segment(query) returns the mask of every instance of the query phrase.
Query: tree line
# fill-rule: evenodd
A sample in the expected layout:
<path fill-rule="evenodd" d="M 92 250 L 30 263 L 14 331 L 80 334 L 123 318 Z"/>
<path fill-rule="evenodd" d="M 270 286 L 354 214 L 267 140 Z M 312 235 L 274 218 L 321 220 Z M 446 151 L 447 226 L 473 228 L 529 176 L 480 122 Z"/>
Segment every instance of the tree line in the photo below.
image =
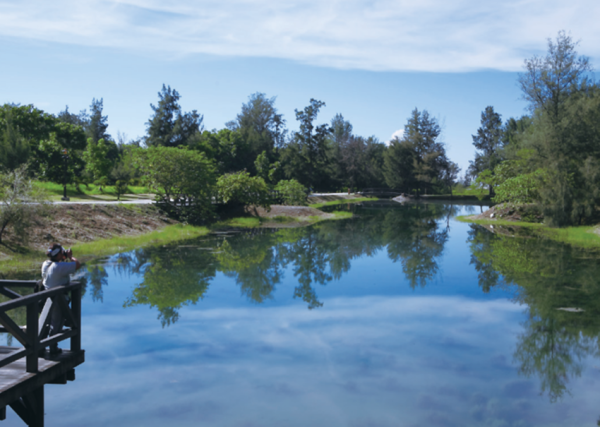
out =
<path fill-rule="evenodd" d="M 600 203 L 600 88 L 592 77 L 592 68 L 588 57 L 578 55 L 576 48 L 578 43 L 563 31 L 553 40 L 549 38 L 547 54 L 525 60 L 525 71 L 520 74 L 518 81 L 524 99 L 528 104 L 529 113 L 519 118 L 511 118 L 503 124 L 501 117 L 490 105 L 481 114 L 481 126 L 473 137 L 476 153 L 468 172 L 478 185 L 488 188 L 493 201 L 500 203 L 530 204 L 538 209 L 548 223 L 556 226 L 597 222 Z"/>
<path fill-rule="evenodd" d="M 459 167 L 447 158 L 439 124 L 426 110 L 415 109 L 408 119 L 403 137 L 394 139 L 389 147 L 373 136 L 365 137 L 354 134 L 352 124 L 339 113 L 328 123 L 320 123 L 317 117 L 326 103 L 312 98 L 306 107 L 294 111 L 300 129 L 292 132 L 286 127 L 287 122 L 274 105 L 276 100 L 261 93 L 252 94 L 234 119 L 226 123 L 223 129 L 205 130 L 202 115 L 196 111 L 184 112 L 179 104 L 180 94 L 169 86 L 163 85 L 146 125 L 146 135 L 138 140 L 128 140 L 122 133 L 114 137 L 108 133 L 108 118 L 103 111 L 103 99 L 93 99 L 90 108 L 77 114 L 70 112 L 68 107 L 55 116 L 31 105 L 6 104 L 0 107 L 0 167 L 6 173 L 27 165 L 28 174 L 42 180 L 58 183 L 116 185 L 118 195 L 132 184 L 146 185 L 154 189 L 163 202 L 178 199 L 178 206 L 193 206 L 197 215 L 205 215 L 209 209 L 205 201 L 215 188 L 227 189 L 227 183 L 254 188 L 254 193 L 274 188 L 281 182 L 280 189 L 297 194 L 300 188 L 317 191 L 340 191 L 377 187 L 390 187 L 410 193 L 446 192 L 456 179 Z M 69 157 L 66 170 L 63 159 L 65 148 Z"/>

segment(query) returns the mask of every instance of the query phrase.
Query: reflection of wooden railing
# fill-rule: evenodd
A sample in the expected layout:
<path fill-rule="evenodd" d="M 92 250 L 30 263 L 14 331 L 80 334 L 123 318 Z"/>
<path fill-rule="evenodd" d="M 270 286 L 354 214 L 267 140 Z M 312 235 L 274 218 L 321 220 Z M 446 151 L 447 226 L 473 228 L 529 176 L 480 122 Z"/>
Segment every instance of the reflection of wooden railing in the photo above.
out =
<path fill-rule="evenodd" d="M 0 304 L 0 323 L 3 327 L 0 332 L 9 332 L 23 347 L 9 350 L 5 353 L 0 355 L 0 368 L 24 357 L 26 358 L 26 372 L 38 373 L 38 358 L 41 352 L 48 346 L 70 338 L 70 352 L 77 352 L 81 350 L 81 282 L 72 282 L 67 285 L 23 296 L 7 287 L 35 287 L 36 281 L 0 281 L 0 293 L 12 299 Z M 60 333 L 47 337 L 52 306 L 58 305 L 69 327 Z M 26 326 L 19 326 L 7 312 L 21 307 L 26 307 Z M 71 307 L 67 301 L 68 294 L 70 296 Z"/>

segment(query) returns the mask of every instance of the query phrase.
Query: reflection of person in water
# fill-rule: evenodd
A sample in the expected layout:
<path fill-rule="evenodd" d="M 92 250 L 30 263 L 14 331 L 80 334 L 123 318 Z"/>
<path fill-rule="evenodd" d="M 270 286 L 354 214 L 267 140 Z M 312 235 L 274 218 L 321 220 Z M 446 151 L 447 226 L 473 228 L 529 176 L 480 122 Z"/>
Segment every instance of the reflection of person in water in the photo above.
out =
<path fill-rule="evenodd" d="M 72 256 L 72 250 L 65 250 L 59 243 L 53 243 L 47 252 L 48 260 L 44 261 L 41 268 L 43 283 L 45 289 L 49 289 L 69 284 L 71 275 L 82 266 L 77 259 Z M 51 315 L 50 336 L 60 333 L 64 322 L 64 317 L 58 305 L 53 304 Z M 62 352 L 56 343 L 50 346 L 50 353 L 54 354 Z"/>

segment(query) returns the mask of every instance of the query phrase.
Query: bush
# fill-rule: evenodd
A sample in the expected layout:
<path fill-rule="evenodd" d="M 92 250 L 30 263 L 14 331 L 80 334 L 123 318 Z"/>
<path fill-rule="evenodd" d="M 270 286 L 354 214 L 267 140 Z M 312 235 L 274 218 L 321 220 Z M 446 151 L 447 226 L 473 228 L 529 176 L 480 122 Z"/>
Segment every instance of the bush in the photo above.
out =
<path fill-rule="evenodd" d="M 275 188 L 275 191 L 278 191 L 281 195 L 284 201 L 283 203 L 286 205 L 303 206 L 307 206 L 307 191 L 305 187 L 297 181 L 293 179 L 289 180 L 285 180 L 279 181 Z"/>
<path fill-rule="evenodd" d="M 156 190 L 156 197 L 160 207 L 172 216 L 191 223 L 200 223 L 208 217 L 212 216 L 213 208 L 211 200 L 214 192 L 215 178 L 215 168 L 212 162 L 206 158 L 204 154 L 189 150 L 171 147 L 151 147 L 146 150 L 136 152 L 136 160 L 151 189 Z"/>
<path fill-rule="evenodd" d="M 505 202 L 521 204 L 538 202 L 540 189 L 546 180 L 547 174 L 544 169 L 539 169 L 531 173 L 518 175 L 507 179 L 496 187 L 496 195 L 492 200 L 496 203 L 501 203 Z"/>
<path fill-rule="evenodd" d="M 217 182 L 217 186 L 218 196 L 224 203 L 232 205 L 252 205 L 270 208 L 270 193 L 268 187 L 263 178 L 259 177 L 252 177 L 246 172 L 238 172 L 220 176 Z"/>

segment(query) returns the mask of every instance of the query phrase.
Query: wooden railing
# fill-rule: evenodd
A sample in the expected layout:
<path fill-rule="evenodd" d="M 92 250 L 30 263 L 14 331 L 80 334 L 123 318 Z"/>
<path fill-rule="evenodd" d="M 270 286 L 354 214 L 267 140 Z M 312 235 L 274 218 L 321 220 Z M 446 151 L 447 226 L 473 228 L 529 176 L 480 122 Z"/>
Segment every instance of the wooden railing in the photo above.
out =
<path fill-rule="evenodd" d="M 12 281 L 0 280 L 0 293 L 12 299 L 0 304 L 0 332 L 9 332 L 23 347 L 2 355 L 0 359 L 0 368 L 26 356 L 26 371 L 34 373 L 38 371 L 38 359 L 40 352 L 48 346 L 70 338 L 70 351 L 81 351 L 81 283 L 74 281 L 67 285 L 23 296 L 8 287 L 22 287 L 35 288 L 36 281 Z M 54 304 L 58 305 L 65 319 L 70 327 L 57 334 L 47 337 L 49 326 L 51 308 Z M 7 312 L 20 307 L 26 307 L 26 326 L 19 326 Z M 67 301 L 66 295 L 70 295 L 71 307 Z"/>

